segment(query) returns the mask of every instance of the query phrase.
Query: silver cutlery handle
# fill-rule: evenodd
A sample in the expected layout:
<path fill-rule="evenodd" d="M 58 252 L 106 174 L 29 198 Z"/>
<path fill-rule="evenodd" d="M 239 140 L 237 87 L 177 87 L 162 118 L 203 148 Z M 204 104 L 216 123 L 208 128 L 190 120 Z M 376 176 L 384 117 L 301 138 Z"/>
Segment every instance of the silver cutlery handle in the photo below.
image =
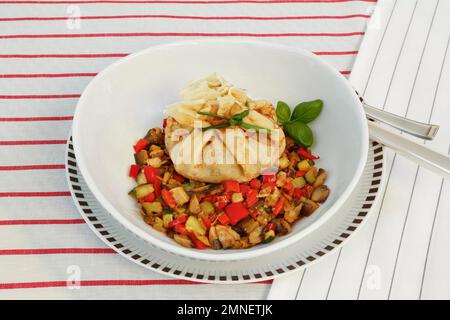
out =
<path fill-rule="evenodd" d="M 391 126 L 404 132 L 420 138 L 428 140 L 432 140 L 436 134 L 440 126 L 415 121 L 378 109 L 368 105 L 364 102 L 362 102 L 366 113 L 367 118 L 387 124 Z"/>
<path fill-rule="evenodd" d="M 400 134 L 384 128 L 379 124 L 372 121 L 368 121 L 369 131 L 371 138 L 392 149 L 396 152 L 414 161 L 420 165 L 427 168 L 448 179 L 450 179 L 450 157 L 441 153 L 434 151 L 422 144 L 413 141 Z"/>

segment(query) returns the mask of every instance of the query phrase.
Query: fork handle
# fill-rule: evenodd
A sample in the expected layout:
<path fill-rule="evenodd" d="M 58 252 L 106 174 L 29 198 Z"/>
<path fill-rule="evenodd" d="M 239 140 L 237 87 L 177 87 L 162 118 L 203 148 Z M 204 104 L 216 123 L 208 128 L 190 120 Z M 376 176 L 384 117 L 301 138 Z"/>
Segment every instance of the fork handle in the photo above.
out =
<path fill-rule="evenodd" d="M 432 140 L 436 134 L 440 126 L 420 122 L 401 117 L 392 113 L 387 112 L 383 110 L 375 108 L 363 102 L 363 106 L 365 110 L 367 118 L 387 124 L 395 128 L 412 135 L 426 140 Z"/>
<path fill-rule="evenodd" d="M 435 151 L 429 148 L 424 145 L 413 141 L 398 133 L 394 132 L 382 127 L 380 124 L 372 121 L 368 121 L 369 131 L 371 138 L 392 149 L 399 154 L 400 154 L 422 166 L 427 168 L 444 177 L 445 178 L 450 179 L 450 157 L 444 154 Z"/>

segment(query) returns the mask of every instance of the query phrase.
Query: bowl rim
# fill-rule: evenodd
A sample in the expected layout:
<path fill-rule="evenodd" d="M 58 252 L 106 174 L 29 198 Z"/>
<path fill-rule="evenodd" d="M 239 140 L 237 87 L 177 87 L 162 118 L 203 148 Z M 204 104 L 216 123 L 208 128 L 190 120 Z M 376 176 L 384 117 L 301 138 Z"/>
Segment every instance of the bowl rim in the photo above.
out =
<path fill-rule="evenodd" d="M 364 110 L 356 93 L 347 79 L 333 67 L 309 51 L 284 45 L 248 39 L 212 39 L 183 40 L 149 47 L 124 57 L 113 63 L 98 73 L 88 84 L 79 98 L 74 115 L 72 127 L 74 151 L 77 159 L 78 166 L 88 186 L 99 202 L 115 219 L 131 232 L 153 245 L 170 252 L 191 258 L 210 261 L 228 261 L 249 259 L 257 256 L 264 255 L 283 248 L 299 240 L 322 225 L 341 208 L 356 186 L 362 174 L 367 159 L 369 142 L 369 133 Z M 229 251 L 221 250 L 216 253 L 186 248 L 174 243 L 165 242 L 139 228 L 119 212 L 105 197 L 91 176 L 87 166 L 87 160 L 84 156 L 78 138 L 82 129 L 80 121 L 82 106 L 85 102 L 86 98 L 97 83 L 101 82 L 109 73 L 114 71 L 119 66 L 138 56 L 171 47 L 198 45 L 203 43 L 210 44 L 218 44 L 231 43 L 266 47 L 298 54 L 314 59 L 344 84 L 356 104 L 362 106 L 358 110 L 362 132 L 362 146 L 358 165 L 352 179 L 338 199 L 317 219 L 303 229 L 279 241 L 263 247 L 255 247 L 250 250 Z"/>

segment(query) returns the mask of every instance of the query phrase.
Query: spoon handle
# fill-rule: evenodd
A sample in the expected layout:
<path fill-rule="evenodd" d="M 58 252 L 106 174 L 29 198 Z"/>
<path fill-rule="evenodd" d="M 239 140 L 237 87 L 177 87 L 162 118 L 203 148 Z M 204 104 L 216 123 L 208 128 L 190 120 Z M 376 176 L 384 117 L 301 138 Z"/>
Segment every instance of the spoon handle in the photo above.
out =
<path fill-rule="evenodd" d="M 423 139 L 428 140 L 432 140 L 436 134 L 440 126 L 420 122 L 408 119 L 370 106 L 363 102 L 363 104 L 366 114 L 367 118 L 373 120 L 381 122 L 389 125 L 404 132 Z"/>
<path fill-rule="evenodd" d="M 380 124 L 373 121 L 368 121 L 369 131 L 371 138 L 392 149 L 399 154 L 415 162 L 421 166 L 425 167 L 450 180 L 450 157 L 444 154 L 434 151 L 422 144 L 413 141 L 398 133 L 389 130 L 381 126 Z"/>

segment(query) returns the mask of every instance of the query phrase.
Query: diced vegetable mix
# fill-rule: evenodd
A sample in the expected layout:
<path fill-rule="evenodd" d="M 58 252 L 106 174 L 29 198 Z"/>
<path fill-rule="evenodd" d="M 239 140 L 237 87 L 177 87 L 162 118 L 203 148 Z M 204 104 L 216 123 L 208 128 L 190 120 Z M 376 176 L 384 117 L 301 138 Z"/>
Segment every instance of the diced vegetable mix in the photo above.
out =
<path fill-rule="evenodd" d="M 312 214 L 328 197 L 330 189 L 324 184 L 328 173 L 323 169 L 318 169 L 314 161 L 320 159 L 303 147 L 298 147 L 292 139 L 286 136 L 287 146 L 280 159 L 278 172 L 268 172 L 246 183 L 229 180 L 219 184 L 210 184 L 187 179 L 176 172 L 164 144 L 164 133 L 162 128 L 153 128 L 134 145 L 136 164 L 130 165 L 129 176 L 136 180 L 137 186 L 128 193 L 138 201 L 145 222 L 157 230 L 165 233 L 179 244 L 186 247 L 200 249 L 230 249 L 248 248 L 261 243 L 267 243 L 279 236 L 290 233 L 293 223 Z"/>

